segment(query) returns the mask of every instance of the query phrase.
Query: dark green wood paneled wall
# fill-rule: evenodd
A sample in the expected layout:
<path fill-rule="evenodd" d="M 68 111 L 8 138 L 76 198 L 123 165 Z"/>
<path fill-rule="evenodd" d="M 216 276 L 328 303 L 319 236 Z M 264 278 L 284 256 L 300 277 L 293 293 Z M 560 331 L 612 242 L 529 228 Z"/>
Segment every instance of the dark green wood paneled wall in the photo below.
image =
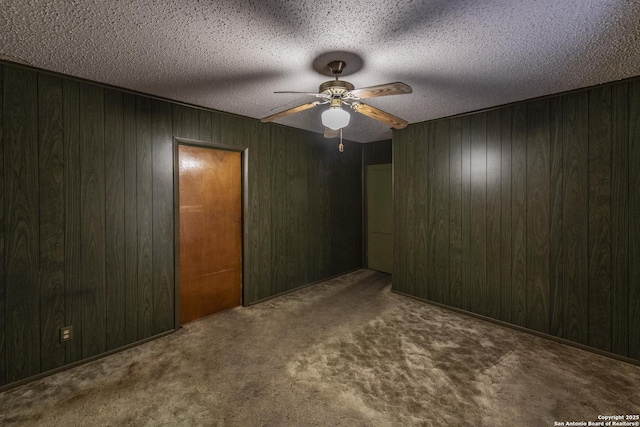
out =
<path fill-rule="evenodd" d="M 5 385 L 139 341 L 174 328 L 175 298 L 174 273 L 173 136 L 249 148 L 249 248 L 250 258 L 248 304 L 362 266 L 361 158 L 363 145 L 345 141 L 345 153 L 320 135 L 213 111 L 185 106 L 7 64 L 0 67 L 0 274 L 0 387 Z M 59 328 L 73 324 L 75 338 L 64 344 L 59 343 Z"/>
<path fill-rule="evenodd" d="M 7 353 L 6 348 L 6 322 L 7 318 L 6 301 L 5 248 L 5 202 L 4 169 L 4 148 L 6 144 L 4 137 L 4 117 L 3 110 L 4 104 L 0 101 L 0 187 L 3 191 L 0 191 L 0 322 L 3 322 L 0 326 L 0 386 L 6 382 L 7 362 L 6 357 Z M 0 66 L 0 100 L 5 98 L 3 96 L 4 87 L 3 82 L 4 68 Z"/>
<path fill-rule="evenodd" d="M 453 118 L 416 124 L 394 134 L 395 229 L 394 290 L 406 293 L 621 355 L 640 360 L 640 262 L 640 178 L 640 78 Z"/>
<path fill-rule="evenodd" d="M 364 144 L 362 144 L 362 159 L 363 167 L 370 165 L 392 163 L 392 140 L 383 140 Z"/>

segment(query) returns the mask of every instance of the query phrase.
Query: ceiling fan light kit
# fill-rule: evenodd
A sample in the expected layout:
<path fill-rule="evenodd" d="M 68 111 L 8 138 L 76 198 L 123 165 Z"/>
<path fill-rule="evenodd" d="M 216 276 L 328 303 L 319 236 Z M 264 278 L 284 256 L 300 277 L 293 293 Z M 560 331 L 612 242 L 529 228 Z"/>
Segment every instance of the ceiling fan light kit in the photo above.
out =
<path fill-rule="evenodd" d="M 340 107 L 332 107 L 328 110 L 327 110 L 322 113 L 322 121 L 323 125 L 333 130 L 337 130 L 345 127 L 349 124 L 350 116 L 347 112 Z"/>
<path fill-rule="evenodd" d="M 325 127 L 325 138 L 335 137 L 335 131 L 344 128 L 349 124 L 350 114 L 342 108 L 344 104 L 356 112 L 384 123 L 395 129 L 401 129 L 407 126 L 408 122 L 372 106 L 360 102 L 361 99 L 366 98 L 412 93 L 412 88 L 404 83 L 398 82 L 357 89 L 349 82 L 339 80 L 339 76 L 347 64 L 343 61 L 334 61 L 329 63 L 328 67 L 335 76 L 335 80 L 328 81 L 321 84 L 318 93 L 287 91 L 274 93 L 293 93 L 314 96 L 320 100 L 298 106 L 261 119 L 262 122 L 270 122 L 279 118 L 320 105 L 329 104 L 329 109 L 322 113 L 322 122 Z"/>
<path fill-rule="evenodd" d="M 347 126 L 350 120 L 350 114 L 342 109 L 341 102 L 339 98 L 332 98 L 330 104 L 330 108 L 322 113 L 322 122 L 324 126 L 329 128 L 333 130 L 337 130 Z"/>

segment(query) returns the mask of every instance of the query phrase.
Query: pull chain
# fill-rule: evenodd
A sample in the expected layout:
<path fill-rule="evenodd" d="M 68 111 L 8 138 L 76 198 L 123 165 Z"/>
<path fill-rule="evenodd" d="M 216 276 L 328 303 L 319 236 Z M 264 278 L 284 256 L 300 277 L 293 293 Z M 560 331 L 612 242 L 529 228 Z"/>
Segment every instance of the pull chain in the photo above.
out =
<path fill-rule="evenodd" d="M 344 146 L 342 142 L 342 127 L 340 130 L 340 142 L 338 146 L 339 150 L 339 152 L 344 152 Z"/>

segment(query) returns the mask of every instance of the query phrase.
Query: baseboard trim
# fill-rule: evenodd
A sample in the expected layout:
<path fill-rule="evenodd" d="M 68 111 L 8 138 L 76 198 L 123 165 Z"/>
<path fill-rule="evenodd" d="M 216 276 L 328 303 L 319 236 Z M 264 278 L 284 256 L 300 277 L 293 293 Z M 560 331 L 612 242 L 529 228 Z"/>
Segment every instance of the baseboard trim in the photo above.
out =
<path fill-rule="evenodd" d="M 270 300 L 274 298 L 278 297 L 307 288 L 308 287 L 336 278 L 365 268 L 366 267 L 357 267 L 357 268 L 331 276 L 312 282 L 275 294 L 252 302 L 246 305 L 247 307 Z"/>
<path fill-rule="evenodd" d="M 52 375 L 61 372 L 89 363 L 100 359 L 138 346 L 146 343 L 169 335 L 177 331 L 177 329 L 174 329 L 146 338 L 106 352 L 58 367 L 5 385 L 0 387 L 0 393 Z"/>
<path fill-rule="evenodd" d="M 526 333 L 553 341 L 562 344 L 614 359 L 634 365 L 640 366 L 640 360 L 634 359 L 613 353 L 555 336 L 516 325 L 503 321 L 447 305 L 429 300 L 392 289 L 392 293 L 396 294 L 438 307 L 481 320 Z"/>
<path fill-rule="evenodd" d="M 0 386 L 0 393 L 49 376 L 67 370 L 77 367 L 132 348 L 171 334 L 180 329 L 180 326 L 178 328 L 155 335 L 97 355 L 61 366 L 11 383 Z M 324 282 L 362 269 L 364 267 L 359 267 L 354 269 L 324 278 L 320 280 L 308 283 L 300 286 L 253 302 L 246 306 L 249 306 L 263 302 Z"/>

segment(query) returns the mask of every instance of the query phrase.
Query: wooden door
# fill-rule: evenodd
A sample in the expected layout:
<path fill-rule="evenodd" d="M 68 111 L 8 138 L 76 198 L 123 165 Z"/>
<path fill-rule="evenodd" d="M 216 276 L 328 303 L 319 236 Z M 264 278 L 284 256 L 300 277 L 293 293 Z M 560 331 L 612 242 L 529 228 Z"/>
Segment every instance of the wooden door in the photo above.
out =
<path fill-rule="evenodd" d="M 366 190 L 367 204 L 367 264 L 368 268 L 392 274 L 393 262 L 393 212 L 392 189 L 392 164 L 387 164 L 367 166 L 367 186 Z"/>
<path fill-rule="evenodd" d="M 179 231 L 180 263 L 179 267 L 180 323 L 183 324 L 241 304 L 242 272 L 242 216 L 241 193 L 241 153 L 195 146 L 179 145 Z"/>

